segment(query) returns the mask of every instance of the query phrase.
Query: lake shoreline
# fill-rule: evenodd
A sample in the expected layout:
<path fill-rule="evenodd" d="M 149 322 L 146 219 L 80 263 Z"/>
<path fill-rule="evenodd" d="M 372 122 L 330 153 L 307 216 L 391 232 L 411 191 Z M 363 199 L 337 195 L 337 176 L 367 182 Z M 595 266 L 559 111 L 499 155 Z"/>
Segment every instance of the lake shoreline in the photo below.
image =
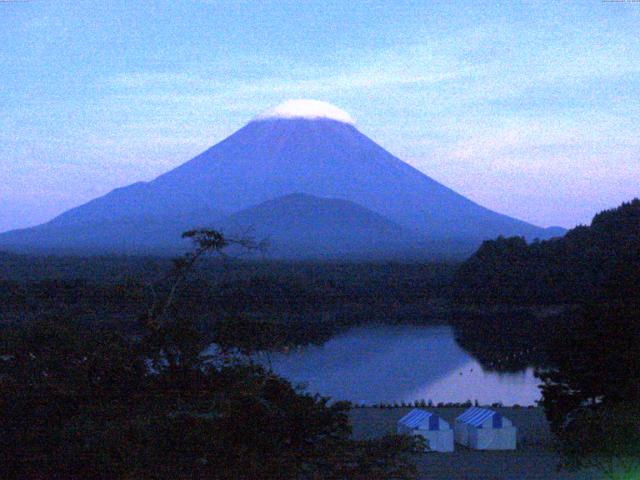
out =
<path fill-rule="evenodd" d="M 307 392 L 328 397 L 336 401 L 344 400 L 356 405 L 381 406 L 412 406 L 417 401 L 425 404 L 466 404 L 471 403 L 517 405 L 526 406 L 533 405 L 540 398 L 539 381 L 535 376 L 533 368 L 529 367 L 517 372 L 503 372 L 487 369 L 457 343 L 454 330 L 451 326 L 384 325 L 351 327 L 320 345 L 310 345 L 283 352 L 266 353 L 263 365 L 295 384 L 302 384 Z"/>

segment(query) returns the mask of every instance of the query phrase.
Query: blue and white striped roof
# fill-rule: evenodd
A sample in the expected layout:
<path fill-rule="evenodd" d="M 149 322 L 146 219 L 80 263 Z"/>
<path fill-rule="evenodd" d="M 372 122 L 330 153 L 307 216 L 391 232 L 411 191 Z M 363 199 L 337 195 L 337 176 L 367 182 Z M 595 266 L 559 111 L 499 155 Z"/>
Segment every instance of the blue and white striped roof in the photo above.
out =
<path fill-rule="evenodd" d="M 438 423 L 439 417 L 432 413 L 424 410 L 418 409 L 413 409 L 413 410 L 401 418 L 398 423 L 410 428 L 413 429 L 420 427 L 425 421 L 430 423 L 429 424 L 430 429 L 438 429 Z"/>
<path fill-rule="evenodd" d="M 459 416 L 455 420 L 461 422 L 478 427 L 482 426 L 483 422 L 489 418 L 499 414 L 493 410 L 477 407 L 471 407 Z"/>

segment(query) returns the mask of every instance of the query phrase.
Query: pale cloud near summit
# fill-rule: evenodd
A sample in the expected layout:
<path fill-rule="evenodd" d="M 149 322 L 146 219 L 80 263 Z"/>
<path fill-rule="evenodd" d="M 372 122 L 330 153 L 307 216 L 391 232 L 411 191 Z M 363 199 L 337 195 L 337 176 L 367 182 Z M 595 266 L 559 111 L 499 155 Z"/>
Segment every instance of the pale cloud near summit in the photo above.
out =
<path fill-rule="evenodd" d="M 316 119 L 327 119 L 350 124 L 355 124 L 354 120 L 349 113 L 329 103 L 310 99 L 290 99 L 270 109 L 259 114 L 254 120 L 291 119 L 299 118 L 315 120 Z"/>

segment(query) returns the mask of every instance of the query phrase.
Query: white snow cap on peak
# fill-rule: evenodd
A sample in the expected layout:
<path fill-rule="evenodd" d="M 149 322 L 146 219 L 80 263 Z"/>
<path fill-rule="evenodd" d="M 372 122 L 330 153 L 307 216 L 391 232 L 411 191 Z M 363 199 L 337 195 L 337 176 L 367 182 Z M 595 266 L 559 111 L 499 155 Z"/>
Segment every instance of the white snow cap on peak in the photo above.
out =
<path fill-rule="evenodd" d="M 255 118 L 255 120 L 280 119 L 293 119 L 297 118 L 310 119 L 328 119 L 349 124 L 354 124 L 352 117 L 345 111 L 333 105 L 323 101 L 303 99 L 294 99 L 285 101 L 274 108 L 262 113 Z"/>

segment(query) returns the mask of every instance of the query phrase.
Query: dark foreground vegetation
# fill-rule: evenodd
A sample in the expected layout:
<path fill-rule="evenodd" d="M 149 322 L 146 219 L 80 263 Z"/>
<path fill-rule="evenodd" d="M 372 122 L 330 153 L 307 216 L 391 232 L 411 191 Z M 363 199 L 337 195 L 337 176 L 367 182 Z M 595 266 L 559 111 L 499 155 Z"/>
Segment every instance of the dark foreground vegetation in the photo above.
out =
<path fill-rule="evenodd" d="M 637 478 L 640 473 L 640 311 L 640 200 L 636 200 L 596 215 L 590 227 L 578 227 L 568 232 L 565 237 L 528 245 L 520 238 L 502 238 L 484 243 L 477 253 L 460 267 L 455 277 L 453 291 L 458 301 L 479 303 L 566 305 L 558 314 L 547 316 L 537 328 L 532 328 L 530 339 L 534 349 L 542 349 L 544 356 L 538 375 L 542 382 L 542 405 L 554 431 L 566 465 L 572 467 L 595 466 L 609 478 Z M 478 328 L 481 332 L 502 329 L 507 335 L 514 327 L 517 333 L 523 324 L 532 324 L 531 318 L 500 326 L 500 319 Z M 481 342 L 470 340 L 477 350 Z"/>
<path fill-rule="evenodd" d="M 606 302 L 597 301 L 584 303 L 573 314 L 562 319 L 550 333 L 547 342 L 548 362 L 538 373 L 542 381 L 542 405 L 559 442 L 558 446 L 568 467 L 596 467 L 612 479 L 637 478 L 640 473 L 640 357 L 640 303 L 638 295 L 621 298 L 618 291 L 611 291 Z"/>
<path fill-rule="evenodd" d="M 132 336 L 99 326 L 48 315 L 17 325 L 10 325 L 0 331 L 0 477 L 8 479 L 111 479 L 116 478 L 183 479 L 272 479 L 276 478 L 307 479 L 366 479 L 413 478 L 416 472 L 407 455 L 416 447 L 408 437 L 389 436 L 378 440 L 352 440 L 347 414 L 348 403 L 328 404 L 326 399 L 299 392 L 285 380 L 251 363 L 248 358 L 223 349 L 209 358 L 201 354 L 208 342 L 190 321 L 190 312 L 177 302 L 196 259 L 209 251 L 221 251 L 229 242 L 214 232 L 190 232 L 188 236 L 196 241 L 196 251 L 176 261 L 173 269 L 162 284 L 155 285 L 152 301 L 140 313 L 138 335 Z"/>

